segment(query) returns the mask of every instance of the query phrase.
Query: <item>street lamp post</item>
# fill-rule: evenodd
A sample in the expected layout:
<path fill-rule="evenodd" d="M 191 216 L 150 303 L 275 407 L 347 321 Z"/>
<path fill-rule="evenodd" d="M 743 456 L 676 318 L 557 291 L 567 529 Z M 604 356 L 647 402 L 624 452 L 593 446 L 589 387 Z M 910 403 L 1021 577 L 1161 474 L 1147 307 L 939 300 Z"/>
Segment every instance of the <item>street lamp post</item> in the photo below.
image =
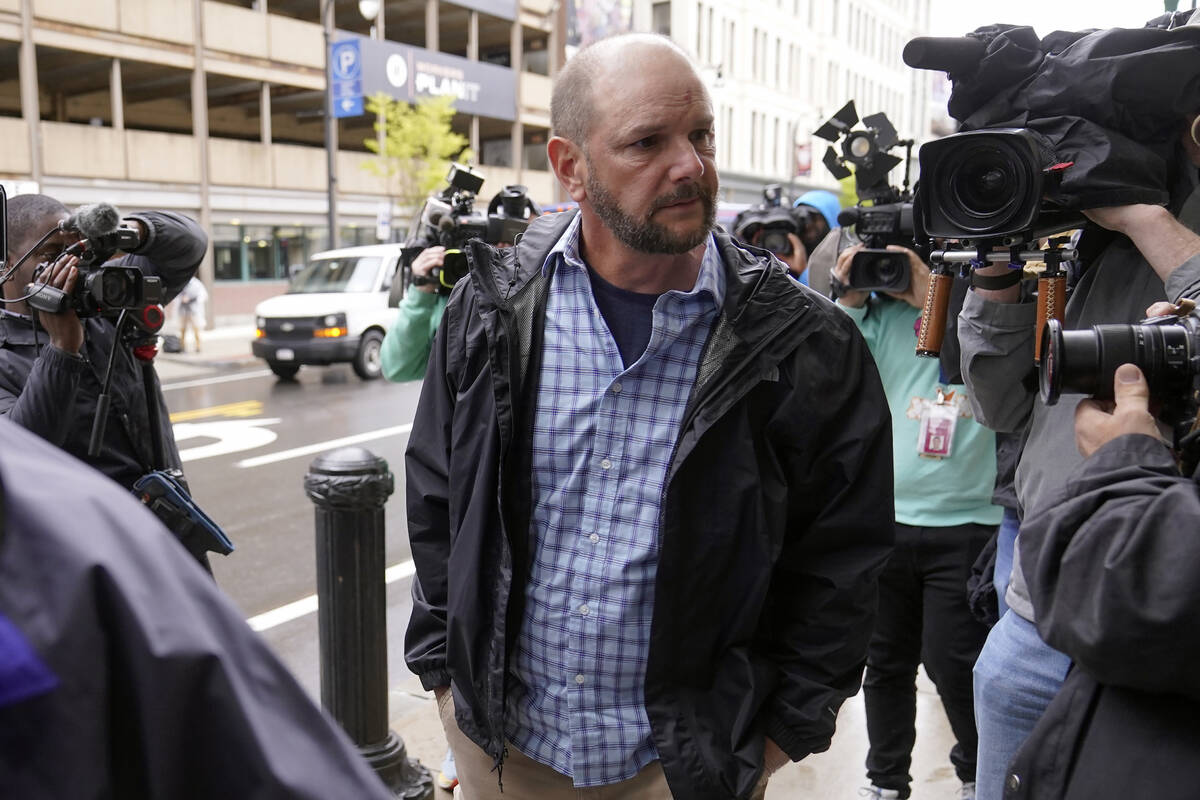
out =
<path fill-rule="evenodd" d="M 325 141 L 327 161 L 327 204 L 329 249 L 336 249 L 338 245 L 338 228 L 336 159 L 338 147 L 337 120 L 334 114 L 332 83 L 331 44 L 335 21 L 334 8 L 335 0 L 322 0 L 321 11 L 325 52 Z"/>

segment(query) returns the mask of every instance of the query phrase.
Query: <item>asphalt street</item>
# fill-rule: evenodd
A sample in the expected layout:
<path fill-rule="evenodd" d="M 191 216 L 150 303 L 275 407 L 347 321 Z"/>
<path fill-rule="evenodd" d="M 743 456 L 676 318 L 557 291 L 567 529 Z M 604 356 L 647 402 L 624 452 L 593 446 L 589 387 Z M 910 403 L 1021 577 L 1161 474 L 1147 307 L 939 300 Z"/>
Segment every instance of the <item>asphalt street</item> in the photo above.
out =
<path fill-rule="evenodd" d="M 385 507 L 388 620 L 389 712 L 392 728 L 405 740 L 410 753 L 435 770 L 446 747 L 432 699 L 403 664 L 403 634 L 411 609 L 411 566 L 404 515 L 403 455 L 421 385 L 359 380 L 348 367 L 304 368 L 296 381 L 281 382 L 252 359 L 210 360 L 160 359 L 159 370 L 188 479 L 197 503 L 224 527 L 238 549 L 229 556 L 212 560 L 216 579 L 314 699 L 319 699 L 319 678 L 313 505 L 303 491 L 304 476 L 316 456 L 347 444 L 364 447 L 386 460 L 395 477 L 395 491 Z M 843 706 L 831 749 L 784 768 L 770 783 L 767 800 L 794 798 L 855 798 L 864 782 L 862 764 L 867 748 L 861 693 Z M 946 800 L 957 797 L 958 784 L 947 758 L 953 740 L 934 689 L 922 675 L 918 682 L 918 735 L 913 764 L 914 798 Z M 437 800 L 448 800 L 449 793 L 439 792 Z"/>

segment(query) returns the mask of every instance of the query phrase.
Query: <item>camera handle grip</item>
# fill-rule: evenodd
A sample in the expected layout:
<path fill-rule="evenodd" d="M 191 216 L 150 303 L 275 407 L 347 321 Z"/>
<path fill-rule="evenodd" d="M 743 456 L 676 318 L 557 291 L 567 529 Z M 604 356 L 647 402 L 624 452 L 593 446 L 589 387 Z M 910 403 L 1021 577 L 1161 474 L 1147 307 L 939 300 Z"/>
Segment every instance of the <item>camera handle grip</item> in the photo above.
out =
<path fill-rule="evenodd" d="M 1060 271 L 1056 271 L 1052 273 L 1043 273 L 1038 279 L 1037 302 L 1037 326 L 1034 341 L 1035 348 L 1034 357 L 1035 364 L 1041 362 L 1042 334 L 1049 319 L 1054 319 L 1062 323 L 1064 318 L 1064 311 L 1066 300 L 1066 274 Z"/>
<path fill-rule="evenodd" d="M 946 330 L 947 316 L 953 283 L 953 274 L 947 271 L 932 271 L 930 276 L 928 289 L 920 320 L 920 325 L 917 336 L 916 355 L 926 357 L 936 358 L 940 356 L 941 345 Z"/>

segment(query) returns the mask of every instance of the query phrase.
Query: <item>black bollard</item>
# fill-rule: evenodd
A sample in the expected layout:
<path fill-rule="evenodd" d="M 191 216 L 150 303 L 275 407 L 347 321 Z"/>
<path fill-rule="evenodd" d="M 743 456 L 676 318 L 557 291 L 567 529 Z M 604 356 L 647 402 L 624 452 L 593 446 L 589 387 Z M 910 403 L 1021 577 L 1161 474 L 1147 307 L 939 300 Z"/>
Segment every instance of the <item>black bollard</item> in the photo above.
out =
<path fill-rule="evenodd" d="M 348 447 L 320 456 L 313 461 L 305 478 L 305 491 L 315 504 L 321 704 L 339 723 L 395 796 L 407 800 L 427 800 L 433 796 L 433 781 L 430 772 L 416 760 L 407 758 L 404 742 L 389 728 L 388 719 L 384 523 L 384 506 L 395 485 L 386 461 L 364 448 Z"/>

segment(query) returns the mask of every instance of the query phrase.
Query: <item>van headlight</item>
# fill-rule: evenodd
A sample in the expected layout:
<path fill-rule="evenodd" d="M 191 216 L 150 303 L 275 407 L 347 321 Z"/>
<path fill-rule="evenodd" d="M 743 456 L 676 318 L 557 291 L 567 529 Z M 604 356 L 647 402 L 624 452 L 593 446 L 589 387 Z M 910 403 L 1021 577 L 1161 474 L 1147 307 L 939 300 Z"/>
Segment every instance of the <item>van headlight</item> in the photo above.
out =
<path fill-rule="evenodd" d="M 317 338 L 340 338 L 348 335 L 346 313 L 340 313 L 338 314 L 330 314 L 316 319 L 316 324 L 312 335 Z"/>

